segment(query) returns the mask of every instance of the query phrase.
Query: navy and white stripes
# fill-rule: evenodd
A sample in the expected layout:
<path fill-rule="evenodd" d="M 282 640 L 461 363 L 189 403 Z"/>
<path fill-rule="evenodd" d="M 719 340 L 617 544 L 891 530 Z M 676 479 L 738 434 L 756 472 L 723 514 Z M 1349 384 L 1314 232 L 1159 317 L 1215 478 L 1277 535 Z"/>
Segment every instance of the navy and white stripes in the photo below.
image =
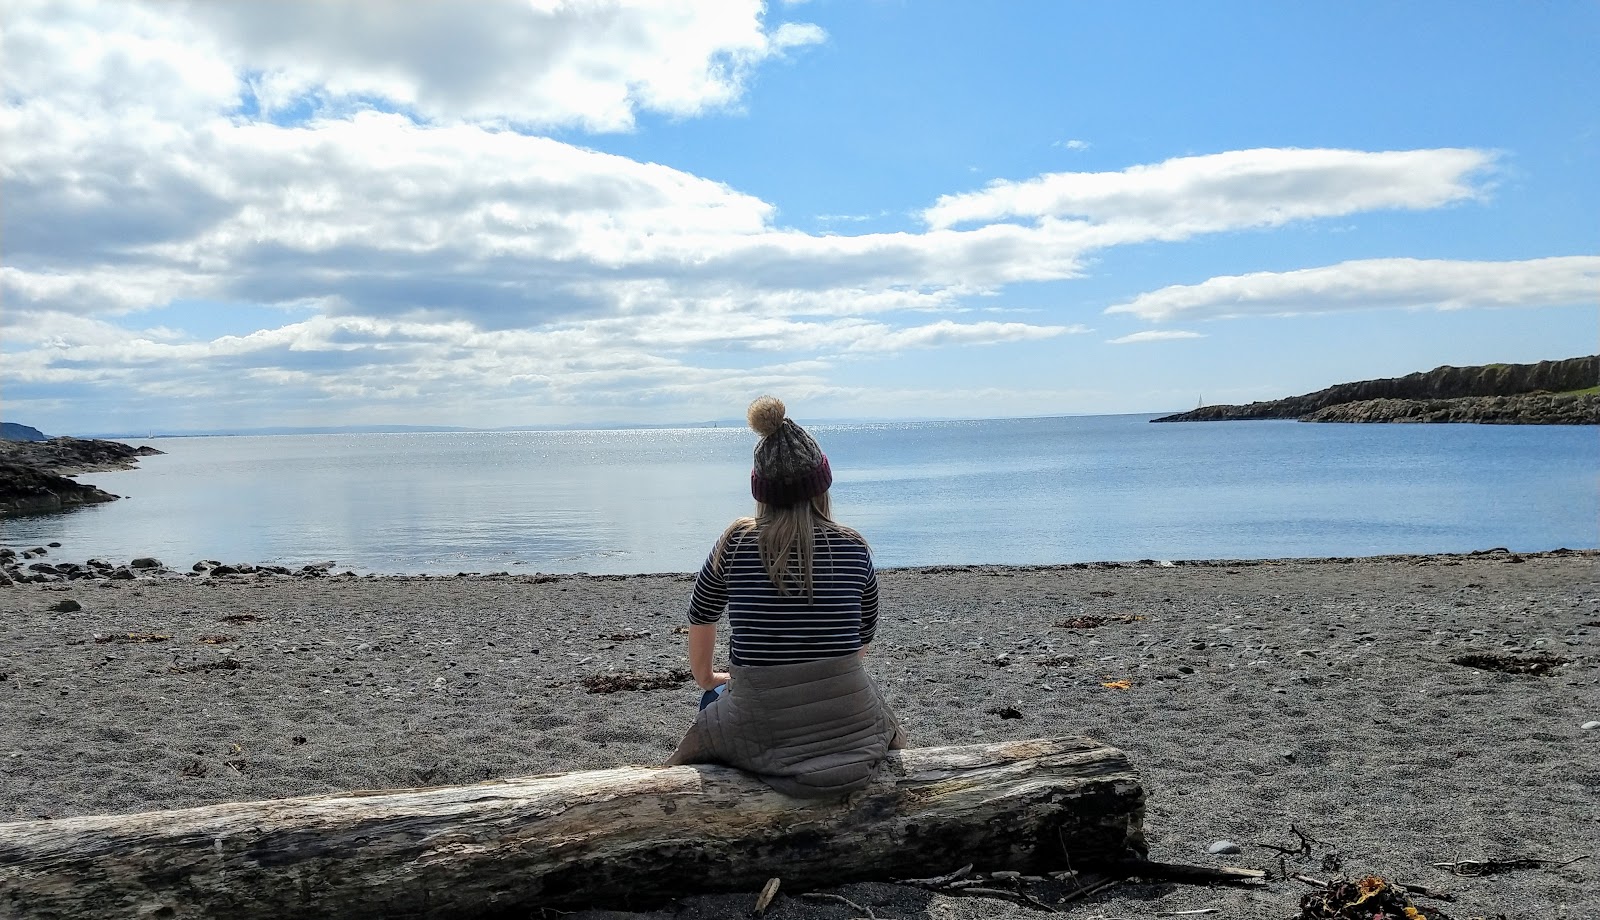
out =
<path fill-rule="evenodd" d="M 802 589 L 785 596 L 775 588 L 762 565 L 754 528 L 733 535 L 724 546 L 715 549 L 696 579 L 689 611 L 689 622 L 700 625 L 716 624 L 726 610 L 731 628 L 730 651 L 732 663 L 743 666 L 795 663 L 849 655 L 874 639 L 878 613 L 878 585 L 869 550 L 858 538 L 820 527 L 815 530 L 814 571 L 814 598 L 808 598 Z M 721 566 L 716 557 L 720 548 Z"/>

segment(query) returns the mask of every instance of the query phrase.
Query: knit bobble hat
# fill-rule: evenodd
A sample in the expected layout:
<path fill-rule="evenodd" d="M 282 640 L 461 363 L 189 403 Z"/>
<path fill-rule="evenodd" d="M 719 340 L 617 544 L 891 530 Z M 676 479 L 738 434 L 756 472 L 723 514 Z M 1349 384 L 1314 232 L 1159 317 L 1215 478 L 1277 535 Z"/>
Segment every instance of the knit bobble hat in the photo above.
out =
<path fill-rule="evenodd" d="M 754 464 L 751 476 L 751 492 L 757 501 L 770 506 L 786 506 L 815 497 L 827 491 L 833 481 L 828 461 L 812 437 L 801 427 L 786 416 L 786 409 L 782 401 L 772 396 L 761 396 L 751 403 L 747 415 L 749 426 L 762 437 L 754 451 Z"/>

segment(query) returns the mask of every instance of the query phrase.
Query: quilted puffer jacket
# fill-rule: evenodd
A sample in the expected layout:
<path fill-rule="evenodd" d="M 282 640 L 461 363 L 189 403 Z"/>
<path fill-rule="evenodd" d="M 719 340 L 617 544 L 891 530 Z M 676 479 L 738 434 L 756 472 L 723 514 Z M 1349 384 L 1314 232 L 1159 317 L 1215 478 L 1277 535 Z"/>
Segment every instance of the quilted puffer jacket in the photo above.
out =
<path fill-rule="evenodd" d="M 755 775 L 783 794 L 806 798 L 842 797 L 866 786 L 874 770 L 891 748 L 905 747 L 905 736 L 857 655 L 850 655 L 816 661 L 766 666 L 732 666 L 729 691 L 699 714 L 668 763 L 673 765 L 711 763 L 733 766 Z"/>

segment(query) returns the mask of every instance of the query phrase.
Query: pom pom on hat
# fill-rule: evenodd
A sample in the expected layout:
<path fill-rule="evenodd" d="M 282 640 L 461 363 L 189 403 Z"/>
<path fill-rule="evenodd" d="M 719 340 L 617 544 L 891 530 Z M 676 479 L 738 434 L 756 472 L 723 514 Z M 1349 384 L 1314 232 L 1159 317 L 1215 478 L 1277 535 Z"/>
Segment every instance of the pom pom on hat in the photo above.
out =
<path fill-rule="evenodd" d="M 786 417 L 786 409 L 781 400 L 771 396 L 762 396 L 751 403 L 746 415 L 751 428 L 763 437 L 754 450 L 754 464 L 751 475 L 751 492 L 756 500 L 768 505 L 783 506 L 810 499 L 827 491 L 833 480 L 828 461 L 813 438 L 800 426 Z"/>
<path fill-rule="evenodd" d="M 753 430 L 764 438 L 777 432 L 786 418 L 786 407 L 780 399 L 772 396 L 761 396 L 751 403 L 747 412 L 748 424 Z"/>

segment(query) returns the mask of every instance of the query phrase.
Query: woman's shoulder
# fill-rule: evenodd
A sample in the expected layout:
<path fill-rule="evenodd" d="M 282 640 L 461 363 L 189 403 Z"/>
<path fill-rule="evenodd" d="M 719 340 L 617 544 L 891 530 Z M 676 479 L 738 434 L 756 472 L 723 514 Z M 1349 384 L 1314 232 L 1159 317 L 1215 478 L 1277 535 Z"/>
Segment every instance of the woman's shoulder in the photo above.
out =
<path fill-rule="evenodd" d="M 832 545 L 839 546 L 858 547 L 864 550 L 871 549 L 864 536 L 854 529 L 836 522 L 829 521 L 818 525 L 818 535 L 828 540 Z"/>
<path fill-rule="evenodd" d="M 744 517 L 735 520 L 726 528 L 719 538 L 716 545 L 719 550 L 724 550 L 732 545 L 736 545 L 755 534 L 757 529 L 757 522 L 755 518 L 749 517 Z"/>

